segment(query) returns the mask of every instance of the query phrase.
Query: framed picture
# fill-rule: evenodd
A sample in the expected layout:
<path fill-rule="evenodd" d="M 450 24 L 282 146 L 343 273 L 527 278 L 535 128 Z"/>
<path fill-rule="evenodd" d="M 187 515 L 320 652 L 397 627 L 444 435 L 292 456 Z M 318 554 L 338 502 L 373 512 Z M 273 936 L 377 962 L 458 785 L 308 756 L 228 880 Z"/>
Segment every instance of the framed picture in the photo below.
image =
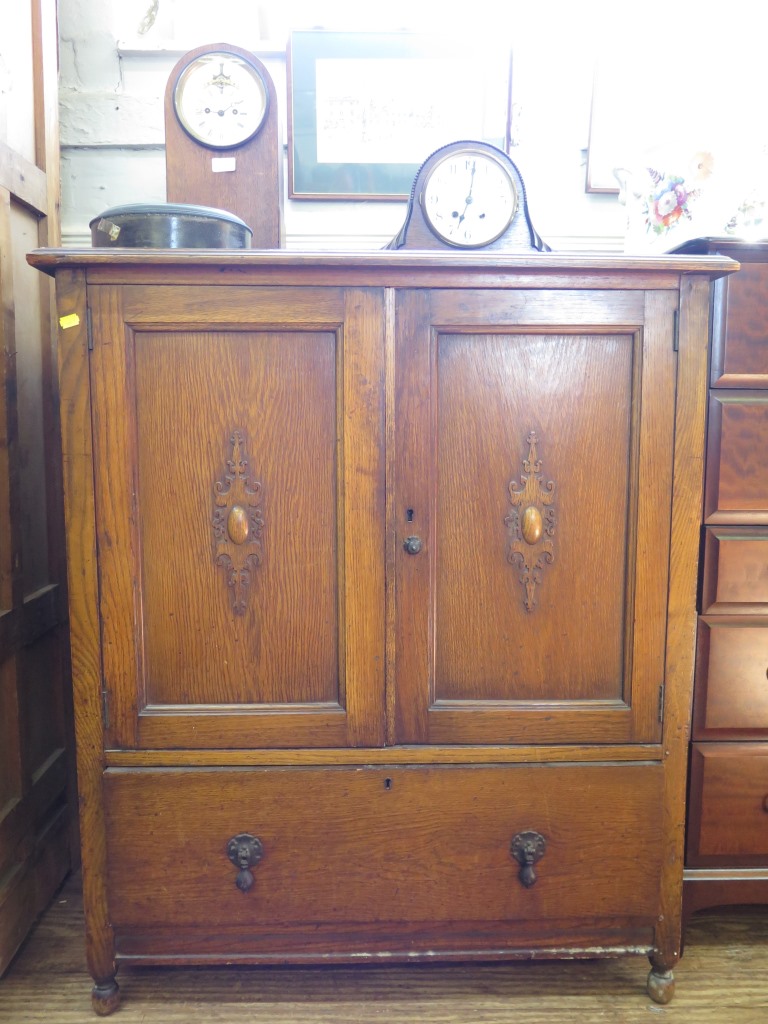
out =
<path fill-rule="evenodd" d="M 674 111 L 675 95 L 686 95 L 687 85 L 680 82 L 681 93 L 670 87 L 672 71 L 666 70 L 655 77 L 647 74 L 647 56 L 641 47 L 637 53 L 620 52 L 600 55 L 595 61 L 587 156 L 586 193 L 620 193 L 620 184 L 613 171 L 634 164 L 651 143 L 662 140 L 666 132 L 671 132 L 670 139 L 679 136 L 690 113 L 692 104 L 686 101 L 686 117 L 670 116 L 668 110 Z"/>
<path fill-rule="evenodd" d="M 621 133 L 625 120 L 622 104 L 626 102 L 626 91 L 619 88 L 611 88 L 609 75 L 604 62 L 597 62 L 594 72 L 587 157 L 586 193 L 620 193 L 619 183 L 613 172 L 619 164 L 621 145 L 617 135 Z"/>
<path fill-rule="evenodd" d="M 288 47 L 288 192 L 291 199 L 402 200 L 408 197 L 418 168 L 434 150 L 447 143 L 463 139 L 480 140 L 508 150 L 511 56 L 509 48 L 473 53 L 466 41 L 411 33 L 366 33 L 319 31 L 293 31 Z"/>

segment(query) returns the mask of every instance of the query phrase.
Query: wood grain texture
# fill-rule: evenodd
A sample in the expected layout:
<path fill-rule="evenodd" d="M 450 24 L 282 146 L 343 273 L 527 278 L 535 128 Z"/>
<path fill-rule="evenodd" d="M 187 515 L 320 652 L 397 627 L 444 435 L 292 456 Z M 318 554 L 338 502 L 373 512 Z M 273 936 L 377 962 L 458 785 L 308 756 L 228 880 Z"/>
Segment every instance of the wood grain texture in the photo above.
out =
<path fill-rule="evenodd" d="M 62 412 L 61 422 L 69 594 L 69 612 L 74 701 L 80 818 L 83 855 L 83 898 L 87 913 L 86 932 L 89 968 L 95 981 L 106 981 L 114 975 L 112 935 L 106 898 L 105 858 L 106 854 L 101 782 L 104 742 L 102 715 L 102 672 L 97 570 L 93 460 L 91 390 L 89 377 L 85 275 L 76 271 L 65 271 L 56 277 L 59 316 L 76 318 L 76 323 L 60 330 L 58 351 Z"/>
<path fill-rule="evenodd" d="M 381 742 L 383 657 L 383 326 L 381 292 L 244 290 L 224 288 L 207 291 L 159 286 L 155 289 L 99 290 L 94 300 L 97 483 L 103 565 L 102 620 L 107 638 L 104 667 L 110 690 L 113 743 L 124 746 L 291 746 Z M 248 463 L 245 479 L 258 488 L 259 552 L 241 613 L 233 608 L 226 569 L 217 564 L 214 523 L 218 487 L 225 491 L 234 435 L 241 437 Z"/>
<path fill-rule="evenodd" d="M 768 620 L 762 616 L 704 616 L 699 621 L 693 735 L 698 739 L 710 738 L 759 739 L 768 734 Z"/>
<path fill-rule="evenodd" d="M 765 868 L 768 858 L 764 834 L 765 746 L 768 710 L 765 705 L 768 665 L 768 570 L 765 551 L 766 525 L 768 419 L 765 414 L 768 382 L 768 245 L 719 239 L 702 239 L 698 251 L 726 253 L 744 262 L 735 280 L 718 280 L 712 286 L 713 315 L 705 511 L 705 535 L 694 696 L 693 737 L 688 812 L 688 855 L 684 886 L 684 913 L 687 917 L 694 909 L 736 902 L 768 902 Z"/>
<path fill-rule="evenodd" d="M 244 259 L 152 255 L 144 268 L 123 258 L 68 257 L 85 274 L 94 315 L 92 369 L 95 494 L 105 683 L 110 696 L 105 808 L 109 821 L 109 878 L 91 950 L 99 971 L 117 933 L 117 955 L 152 962 L 324 962 L 357 958 L 587 956 L 646 952 L 661 975 L 679 958 L 686 751 L 692 670 L 707 338 L 708 275 L 733 269 L 725 262 L 604 261 L 465 260 L 367 255 L 344 264 L 332 256 L 251 253 Z M 254 569 L 252 609 L 291 607 L 307 622 L 306 631 L 285 620 L 270 659 L 259 661 L 267 625 L 237 622 L 200 532 L 209 526 L 216 484 L 225 472 L 233 413 L 243 421 L 244 449 L 260 484 L 263 561 Z M 529 456 L 555 484 L 557 557 L 540 584 L 540 606 L 526 612 L 517 579 L 496 576 L 509 567 L 505 519 Z M 243 832 L 258 837 L 264 851 L 251 893 L 240 892 L 226 845 Z M 533 887 L 510 852 L 513 836 L 533 831 L 549 838 Z M 278 575 L 269 533 L 271 505 L 278 508 Z M 513 626 L 524 660 L 498 642 Z M 482 612 L 509 586 L 500 618 Z M 90 572 L 77 600 L 97 600 Z M 95 780 L 96 758 L 86 760 L 86 797 Z M 679 295 L 680 353 L 676 356 L 673 327 Z M 94 862 L 103 884 L 103 848 L 97 844 Z M 94 844 L 103 843 L 103 820 L 94 820 Z M 110 976 L 93 974 L 111 1000 Z M 248 538 L 234 523 L 231 545 Z M 316 503 L 298 492 L 307 479 Z"/>
<path fill-rule="evenodd" d="M 706 528 L 703 565 L 701 610 L 702 614 L 745 613 L 768 615 L 768 528 L 758 527 L 749 529 L 723 526 Z"/>
<path fill-rule="evenodd" d="M 714 289 L 715 311 L 711 361 L 711 386 L 720 388 L 739 387 L 749 388 L 768 387 L 768 268 L 765 262 L 745 262 L 737 276 L 717 282 Z"/>
<path fill-rule="evenodd" d="M 506 279 L 511 287 L 524 287 L 526 279 L 535 278 L 541 288 L 556 287 L 625 289 L 677 288 L 681 274 L 696 273 L 717 277 L 734 272 L 740 265 L 730 258 L 718 256 L 666 256 L 656 257 L 552 254 L 511 255 L 477 252 L 469 254 L 396 253 L 392 252 L 240 251 L 100 249 L 41 249 L 29 254 L 29 262 L 45 272 L 54 273 L 59 266 L 88 268 L 90 283 L 157 281 L 157 267 L 172 266 L 181 270 L 199 268 L 205 273 L 217 272 L 219 277 L 223 268 L 234 269 L 243 283 L 256 283 L 245 276 L 248 270 L 262 268 L 274 274 L 303 273 L 312 268 L 320 275 L 343 269 L 346 283 L 362 284 L 370 280 L 364 276 L 376 270 L 379 282 L 383 273 L 389 276 L 388 284 L 406 286 L 409 279 L 416 288 L 428 283 L 412 276 L 420 271 L 439 272 L 439 278 L 451 287 L 460 275 L 466 286 L 471 286 L 466 278 L 485 281 L 478 287 L 497 287 Z M 90 277 L 90 271 L 100 267 L 100 273 Z"/>
<path fill-rule="evenodd" d="M 701 507 L 703 484 L 704 438 L 708 328 L 708 282 L 702 278 L 684 277 L 681 283 L 675 413 L 674 480 L 672 511 L 666 648 L 663 734 L 665 774 L 665 793 L 661 810 L 664 826 L 661 909 L 656 935 L 656 952 L 653 962 L 656 969 L 669 970 L 680 956 L 682 927 L 681 919 L 686 787 L 696 629 L 696 595 L 699 542 L 699 525 L 693 510 Z"/>
<path fill-rule="evenodd" d="M 253 231 L 252 244 L 254 248 L 277 248 L 281 246 L 283 233 L 282 202 L 282 151 L 276 89 L 267 70 L 254 54 L 237 46 L 222 43 L 199 47 L 186 53 L 173 68 L 169 76 L 164 97 L 166 158 L 166 192 L 168 201 L 174 203 L 189 203 L 225 210 L 241 218 Z M 264 122 L 254 137 L 233 150 L 212 150 L 194 141 L 184 130 L 174 112 L 173 95 L 180 74 L 189 61 L 214 48 L 222 49 L 239 55 L 257 66 L 262 73 L 269 104 Z M 212 171 L 212 158 L 225 156 L 236 159 L 235 170 L 222 173 Z"/>
<path fill-rule="evenodd" d="M 768 392 L 752 391 L 713 391 L 710 396 L 709 421 L 712 440 L 708 447 L 707 476 L 705 515 L 707 524 L 742 524 L 758 525 L 768 523 L 768 445 L 764 442 L 768 434 Z"/>
<path fill-rule="evenodd" d="M 316 769 L 108 770 L 104 780 L 108 833 L 111 922 L 116 930 L 118 955 L 123 949 L 122 936 L 132 936 L 131 949 L 142 952 L 142 934 L 162 927 L 168 934 L 163 955 L 173 956 L 187 948 L 182 932 L 205 931 L 207 957 L 252 949 L 254 953 L 297 950 L 284 931 L 289 924 L 318 937 L 304 942 L 315 955 L 326 952 L 327 926 L 370 925 L 373 945 L 378 931 L 386 932 L 389 952 L 404 948 L 425 952 L 407 926 L 420 924 L 440 948 L 461 949 L 471 921 L 480 938 L 484 924 L 506 923 L 505 949 L 531 948 L 531 929 L 552 920 L 590 946 L 605 945 L 598 932 L 590 933 L 588 918 L 612 919 L 618 934 L 631 918 L 621 945 L 637 945 L 644 921 L 648 939 L 655 915 L 660 837 L 654 812 L 663 782 L 660 765 L 614 765 L 440 766 Z M 264 849 L 252 890 L 245 895 L 235 887 L 235 873 L 225 853 L 228 839 L 244 831 L 259 837 Z M 538 879 L 530 889 L 519 883 L 519 866 L 509 853 L 512 837 L 528 828 L 544 834 L 547 850 L 536 868 Z M 335 947 L 353 957 L 360 949 L 358 941 L 336 940 Z M 451 925 L 443 939 L 436 938 L 440 923 Z M 611 806 L 610 836 L 604 818 L 604 807 Z M 261 944 L 253 933 L 263 931 L 272 938 Z M 640 874 L 631 869 L 638 860 L 644 865 Z M 192 824 L 202 806 L 206 817 Z"/>
<path fill-rule="evenodd" d="M 768 857 L 768 746 L 764 743 L 708 743 L 694 743 L 692 753 L 690 828 L 687 850 L 689 865 L 715 867 L 764 866 Z"/>
<path fill-rule="evenodd" d="M 677 993 L 669 1007 L 654 1006 L 644 993 L 645 963 L 636 957 L 601 960 L 544 961 L 507 964 L 476 963 L 330 966 L 311 968 L 160 967 L 147 971 L 125 963 L 120 972 L 124 1001 L 118 1019 L 126 1024 L 185 1024 L 198 1019 L 215 1024 L 240 1024 L 244 1019 L 260 1024 L 372 1024 L 385 1017 L 389 1024 L 464 1024 L 469 1020 L 492 1024 L 571 1024 L 576 1019 L 582 1024 L 645 1024 L 650 1018 L 704 1024 L 759 1024 L 768 1008 L 768 918 L 763 908 L 742 908 L 694 914 L 686 934 L 686 949 L 677 971 Z M 79 879 L 76 875 L 60 893 L 14 964 L 0 991 L 0 1020 L 5 1024 L 47 1024 L 81 1024 L 91 1018 L 83 943 L 83 918 Z"/>
<path fill-rule="evenodd" d="M 42 286 L 25 259 L 31 247 L 58 242 L 58 110 L 56 86 L 56 13 L 54 0 L 25 0 L 3 25 L 3 53 L 17 55 L 6 68 L 4 93 L 14 97 L 0 116 L 0 922 L 0 974 L 72 863 L 68 830 L 75 804 L 71 710 L 68 695 L 69 660 L 66 636 L 65 579 L 57 390 L 55 382 L 55 323 L 51 281 Z"/>
<path fill-rule="evenodd" d="M 663 641 L 654 626 L 665 613 L 668 553 L 666 526 L 671 494 L 673 411 L 673 291 L 636 303 L 634 295 L 620 296 L 614 314 L 605 294 L 603 314 L 575 299 L 571 292 L 478 293 L 444 291 L 430 293 L 404 292 L 398 297 L 399 351 L 396 355 L 395 545 L 398 601 L 403 603 L 397 642 L 400 741 L 475 742 L 621 739 L 652 740 L 658 735 L 658 694 L 663 675 Z M 553 481 L 557 522 L 554 532 L 555 558 L 541 570 L 536 609 L 527 612 L 520 565 L 509 557 L 510 486 L 521 486 L 531 431 L 536 435 L 544 489 Z M 607 321 L 630 313 L 645 325 L 642 337 L 633 324 L 620 333 L 593 330 L 586 316 Z M 402 552 L 407 533 L 416 533 L 425 545 L 416 557 Z M 481 312 L 494 332 L 480 332 Z"/>

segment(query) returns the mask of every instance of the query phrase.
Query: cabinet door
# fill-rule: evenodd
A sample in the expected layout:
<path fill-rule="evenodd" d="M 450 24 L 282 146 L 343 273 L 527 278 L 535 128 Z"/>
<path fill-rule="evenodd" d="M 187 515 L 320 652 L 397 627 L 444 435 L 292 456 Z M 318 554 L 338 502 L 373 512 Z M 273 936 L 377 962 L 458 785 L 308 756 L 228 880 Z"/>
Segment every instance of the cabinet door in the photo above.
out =
<path fill-rule="evenodd" d="M 383 742 L 384 559 L 383 360 L 383 295 L 374 289 L 158 286 L 91 289 L 94 344 L 91 366 L 104 684 L 109 743 L 116 747 L 271 747 L 365 745 Z"/>
<path fill-rule="evenodd" d="M 671 498 L 676 359 L 672 335 L 677 292 L 447 291 L 401 293 L 397 304 L 393 556 L 396 565 L 394 734 L 400 742 L 472 743 L 651 742 L 660 738 L 660 688 L 663 680 Z"/>

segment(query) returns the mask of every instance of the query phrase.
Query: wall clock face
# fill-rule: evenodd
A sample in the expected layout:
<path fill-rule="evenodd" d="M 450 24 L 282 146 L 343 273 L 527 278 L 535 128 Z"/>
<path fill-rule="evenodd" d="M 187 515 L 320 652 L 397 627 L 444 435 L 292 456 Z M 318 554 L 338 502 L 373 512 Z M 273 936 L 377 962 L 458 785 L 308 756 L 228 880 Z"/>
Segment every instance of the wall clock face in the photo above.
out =
<path fill-rule="evenodd" d="M 462 149 L 454 148 L 431 169 L 424 182 L 420 202 L 428 227 L 437 237 L 448 244 L 460 248 L 475 248 L 485 246 L 499 238 L 508 228 L 516 212 L 519 200 L 517 186 L 506 167 L 489 152 L 468 145 Z"/>
<path fill-rule="evenodd" d="M 241 56 L 225 51 L 211 51 L 193 59 L 181 70 L 173 94 L 173 109 L 180 123 L 189 136 L 203 145 L 215 149 L 228 149 L 241 145 L 255 135 L 265 120 L 269 104 L 268 89 L 258 69 Z"/>

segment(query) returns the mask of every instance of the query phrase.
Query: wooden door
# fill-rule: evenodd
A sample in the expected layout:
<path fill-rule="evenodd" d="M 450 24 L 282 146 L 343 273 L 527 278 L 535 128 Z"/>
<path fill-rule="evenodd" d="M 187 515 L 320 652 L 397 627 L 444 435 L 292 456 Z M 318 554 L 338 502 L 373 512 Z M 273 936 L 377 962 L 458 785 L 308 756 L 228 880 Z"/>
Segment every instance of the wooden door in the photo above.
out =
<path fill-rule="evenodd" d="M 107 745 L 120 748 L 330 747 L 384 742 L 384 615 L 383 294 L 380 290 L 311 289 L 219 286 L 91 287 L 95 487 Z"/>
<path fill-rule="evenodd" d="M 567 743 L 659 741 L 660 693 L 663 684 L 673 448 L 676 291 L 444 291 L 401 293 L 396 310 L 395 517 L 396 604 L 395 735 L 400 742 L 475 743 Z"/>
<path fill-rule="evenodd" d="M 50 281 L 26 264 L 26 253 L 40 245 L 58 245 L 57 25 L 54 0 L 24 0 L 3 8 L 0 43 L 0 970 L 4 969 L 37 915 L 46 905 L 70 866 L 73 795 L 67 696 L 69 675 L 56 384 Z"/>

